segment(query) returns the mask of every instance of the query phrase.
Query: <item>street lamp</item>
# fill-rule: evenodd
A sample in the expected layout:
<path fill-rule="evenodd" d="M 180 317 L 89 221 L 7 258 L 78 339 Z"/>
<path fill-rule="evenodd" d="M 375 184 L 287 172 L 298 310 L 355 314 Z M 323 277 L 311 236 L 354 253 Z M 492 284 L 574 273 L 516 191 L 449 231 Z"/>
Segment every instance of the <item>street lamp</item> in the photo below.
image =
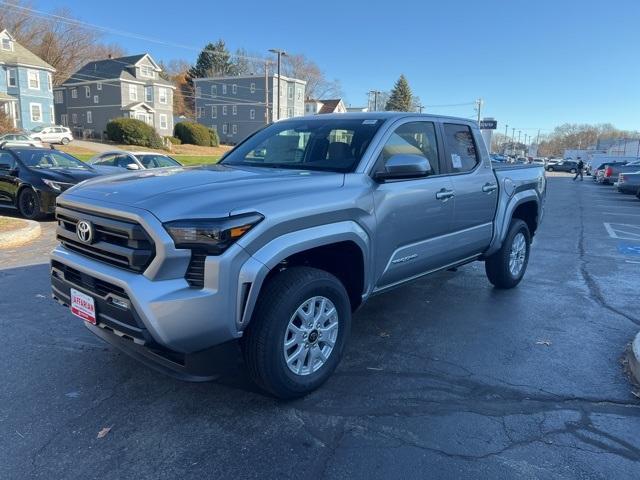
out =
<path fill-rule="evenodd" d="M 280 76 L 281 68 L 281 57 L 287 55 L 286 52 L 280 49 L 269 49 L 269 51 L 277 55 L 277 85 L 278 93 L 276 98 L 277 104 L 277 115 L 276 120 L 280 120 L 280 106 L 281 86 L 280 82 L 281 82 Z"/>

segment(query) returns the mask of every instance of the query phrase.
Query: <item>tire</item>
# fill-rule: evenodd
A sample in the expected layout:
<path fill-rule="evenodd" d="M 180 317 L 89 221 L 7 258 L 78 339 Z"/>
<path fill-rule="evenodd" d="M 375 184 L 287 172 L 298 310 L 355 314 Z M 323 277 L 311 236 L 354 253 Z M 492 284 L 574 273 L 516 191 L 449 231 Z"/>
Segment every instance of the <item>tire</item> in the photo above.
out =
<path fill-rule="evenodd" d="M 293 267 L 276 274 L 263 288 L 251 320 L 241 342 L 244 358 L 250 377 L 261 388 L 279 398 L 286 399 L 300 397 L 316 389 L 326 381 L 338 365 L 350 332 L 351 312 L 349 297 L 343 285 L 336 277 L 325 271 L 308 267 Z M 312 322 L 313 330 L 303 324 L 298 312 L 307 305 L 307 314 L 313 304 L 314 310 L 325 304 L 325 313 L 330 311 L 329 303 L 322 304 L 320 298 L 330 301 L 335 308 L 336 317 L 329 317 L 323 321 L 323 326 L 331 325 L 334 319 L 337 327 L 316 330 L 317 325 Z M 324 363 L 318 352 L 328 353 Z M 287 349 L 285 341 L 294 342 Z M 293 329 L 300 333 L 293 336 Z M 326 334 L 325 338 L 321 340 L 321 333 Z M 335 343 L 329 351 L 331 341 Z M 309 340 L 313 341 L 307 349 Z M 287 355 L 292 365 L 287 362 Z"/>
<path fill-rule="evenodd" d="M 17 205 L 20 214 L 24 217 L 31 220 L 36 220 L 41 218 L 44 216 L 42 212 L 39 198 L 37 192 L 30 188 L 25 188 L 19 193 Z"/>
<path fill-rule="evenodd" d="M 63 137 L 61 140 L 61 144 L 64 145 L 66 145 L 70 143 L 70 141 L 67 137 Z"/>
<path fill-rule="evenodd" d="M 486 274 L 489 280 L 496 288 L 503 289 L 508 289 L 513 288 L 519 284 L 523 277 L 527 267 L 529 258 L 531 238 L 527 224 L 523 220 L 517 219 L 513 219 L 504 242 L 500 250 L 485 260 L 485 268 Z M 512 250 L 515 242 L 520 242 L 522 238 L 524 241 L 524 251 L 520 253 L 524 257 L 519 257 L 521 262 L 517 271 L 512 271 L 510 263 L 512 259 Z"/>
<path fill-rule="evenodd" d="M 548 169 L 546 169 L 550 172 L 553 172 L 554 170 L 554 168 L 552 167 L 548 167 Z"/>
<path fill-rule="evenodd" d="M 576 169 L 572 169 L 571 168 L 570 173 L 575 174 L 577 172 Z"/>

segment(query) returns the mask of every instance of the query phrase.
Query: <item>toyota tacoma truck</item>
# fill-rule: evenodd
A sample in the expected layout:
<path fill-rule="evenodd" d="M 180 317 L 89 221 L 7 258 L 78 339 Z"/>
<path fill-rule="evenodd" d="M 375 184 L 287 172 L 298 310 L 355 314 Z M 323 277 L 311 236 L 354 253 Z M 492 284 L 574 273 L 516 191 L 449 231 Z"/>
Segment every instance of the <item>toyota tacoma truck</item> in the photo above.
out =
<path fill-rule="evenodd" d="M 520 283 L 528 264 L 531 243 L 543 217 L 546 183 L 542 166 L 493 167 L 476 122 L 458 118 L 388 112 L 326 115 L 287 119 L 264 127 L 231 150 L 217 165 L 193 168 L 169 168 L 128 173 L 88 180 L 57 198 L 58 244 L 51 256 L 52 296 L 78 316 L 93 333 L 150 366 L 187 380 L 202 381 L 214 378 L 240 347 L 249 376 L 263 389 L 282 399 L 304 395 L 324 383 L 339 363 L 349 336 L 352 313 L 371 297 L 432 273 L 483 260 L 489 281 L 497 288 L 509 289 Z"/>

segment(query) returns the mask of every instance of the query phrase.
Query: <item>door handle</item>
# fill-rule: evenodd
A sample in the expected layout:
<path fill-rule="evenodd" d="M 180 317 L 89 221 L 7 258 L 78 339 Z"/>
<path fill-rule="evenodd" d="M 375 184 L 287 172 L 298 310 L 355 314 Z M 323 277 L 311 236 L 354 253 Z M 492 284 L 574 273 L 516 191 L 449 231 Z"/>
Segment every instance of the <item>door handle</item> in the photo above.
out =
<path fill-rule="evenodd" d="M 487 183 L 482 187 L 482 191 L 486 193 L 491 193 L 497 189 L 497 185 L 495 184 Z"/>
<path fill-rule="evenodd" d="M 442 188 L 444 189 L 442 189 L 436 193 L 436 199 L 445 201 L 455 196 L 455 192 L 453 190 L 449 190 Z"/>

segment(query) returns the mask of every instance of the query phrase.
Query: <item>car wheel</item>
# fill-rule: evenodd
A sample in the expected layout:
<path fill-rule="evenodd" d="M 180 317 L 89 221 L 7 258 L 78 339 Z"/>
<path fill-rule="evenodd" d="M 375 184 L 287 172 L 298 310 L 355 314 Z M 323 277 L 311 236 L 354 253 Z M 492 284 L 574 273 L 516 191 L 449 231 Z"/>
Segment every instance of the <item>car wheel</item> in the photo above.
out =
<path fill-rule="evenodd" d="M 548 169 L 546 169 L 550 172 L 553 172 L 554 170 L 554 168 L 552 167 L 548 167 Z"/>
<path fill-rule="evenodd" d="M 575 174 L 576 173 L 576 169 L 572 169 L 571 168 L 570 173 Z"/>
<path fill-rule="evenodd" d="M 293 267 L 277 274 L 263 288 L 250 323 L 241 342 L 245 362 L 250 376 L 261 388 L 282 399 L 300 397 L 316 389 L 326 381 L 338 365 L 350 331 L 351 311 L 348 295 L 342 283 L 330 273 L 310 267 Z"/>
<path fill-rule="evenodd" d="M 67 137 L 63 137 L 61 141 L 62 144 L 65 145 L 69 144 L 70 142 L 70 141 Z"/>
<path fill-rule="evenodd" d="M 27 219 L 34 220 L 41 218 L 43 215 L 41 211 L 39 198 L 36 192 L 30 188 L 24 188 L 20 193 L 18 197 L 18 209 L 21 215 Z"/>
<path fill-rule="evenodd" d="M 505 289 L 509 289 L 517 286 L 522 279 L 527 268 L 530 250 L 530 232 L 528 226 L 523 220 L 517 219 L 513 219 L 504 242 L 500 250 L 485 260 L 485 268 L 486 274 L 489 280 L 496 288 Z"/>

